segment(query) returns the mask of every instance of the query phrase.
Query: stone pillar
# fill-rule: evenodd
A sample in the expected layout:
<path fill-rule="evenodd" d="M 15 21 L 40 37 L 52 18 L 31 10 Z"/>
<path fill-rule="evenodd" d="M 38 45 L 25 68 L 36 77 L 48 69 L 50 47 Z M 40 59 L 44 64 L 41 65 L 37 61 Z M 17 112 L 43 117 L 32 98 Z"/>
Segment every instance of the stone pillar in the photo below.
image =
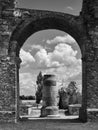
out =
<path fill-rule="evenodd" d="M 58 87 L 56 85 L 56 77 L 53 75 L 44 75 L 43 86 L 42 95 L 43 105 L 41 111 L 41 117 L 48 117 L 46 116 L 50 117 L 53 117 L 58 116 L 58 105 L 57 107 L 58 101 Z"/>
<path fill-rule="evenodd" d="M 16 94 L 16 100 L 15 98 L 16 102 L 15 104 L 16 106 L 16 122 L 19 121 L 20 115 L 20 99 L 19 98 L 20 94 L 19 81 L 19 72 L 21 60 L 19 57 L 17 57 L 13 60 L 15 60 L 16 68 L 16 74 L 15 72 L 16 78 L 15 80 L 16 84 L 16 92 L 15 90 Z"/>
<path fill-rule="evenodd" d="M 81 120 L 85 122 L 86 121 L 92 118 L 93 119 L 97 117 L 98 109 L 98 49 L 93 47 L 91 43 L 89 43 L 87 48 L 89 49 L 85 51 L 87 52 L 86 53 L 85 55 L 82 59 L 83 68 L 82 72 L 83 76 L 83 80 L 82 95 L 82 108 L 80 110 L 80 114 L 79 116 Z M 91 48 L 89 47 L 92 46 Z"/>
<path fill-rule="evenodd" d="M 89 14 L 89 18 L 87 19 L 85 19 L 85 20 L 87 24 L 87 29 L 90 40 L 91 43 L 88 45 L 89 48 L 90 44 L 92 45 L 92 47 L 91 51 L 88 52 L 90 56 L 91 55 L 93 51 L 93 58 L 91 62 L 86 62 L 86 67 L 87 65 L 86 69 L 87 77 L 87 109 L 88 107 L 87 114 L 88 120 L 90 119 L 94 120 L 92 119 L 97 118 L 98 120 L 98 115 L 97 117 L 98 113 L 98 1 L 96 0 L 95 0 L 91 6 L 93 6 L 93 10 L 89 11 L 92 12 Z M 90 14 L 92 13 L 92 15 Z"/>
<path fill-rule="evenodd" d="M 82 122 L 86 122 L 87 120 L 87 91 L 86 78 L 87 78 L 86 71 L 86 64 L 84 56 L 81 60 L 82 60 L 82 105 L 79 111 L 79 118 Z"/>
<path fill-rule="evenodd" d="M 16 122 L 18 118 L 18 93 L 19 95 L 18 91 L 18 87 L 17 70 L 18 68 L 17 63 L 17 59 L 19 58 L 15 58 L 6 56 L 2 56 L 1 58 L 0 56 L 0 121 L 5 122 Z"/>

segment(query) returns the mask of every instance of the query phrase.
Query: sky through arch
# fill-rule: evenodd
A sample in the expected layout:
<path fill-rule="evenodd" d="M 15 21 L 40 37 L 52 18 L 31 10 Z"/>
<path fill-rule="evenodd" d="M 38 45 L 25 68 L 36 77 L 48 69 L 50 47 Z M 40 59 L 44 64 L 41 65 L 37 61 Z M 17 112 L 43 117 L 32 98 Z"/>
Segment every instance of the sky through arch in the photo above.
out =
<path fill-rule="evenodd" d="M 78 45 L 74 39 L 69 35 L 64 32 L 56 30 L 43 30 L 45 31 L 40 31 L 30 36 L 26 41 L 20 52 L 20 56 L 22 60 L 20 71 L 20 82 L 21 94 L 25 94 L 26 95 L 35 93 L 36 82 L 36 78 L 39 72 L 42 71 L 43 75 L 45 73 L 51 73 L 56 74 L 56 75 L 58 79 L 58 85 L 62 84 L 62 82 L 65 82 L 66 86 L 70 81 L 74 80 L 77 82 L 78 86 L 80 89 L 81 91 L 81 76 L 82 78 L 81 69 L 82 69 L 81 64 L 81 54 L 80 49 Z"/>

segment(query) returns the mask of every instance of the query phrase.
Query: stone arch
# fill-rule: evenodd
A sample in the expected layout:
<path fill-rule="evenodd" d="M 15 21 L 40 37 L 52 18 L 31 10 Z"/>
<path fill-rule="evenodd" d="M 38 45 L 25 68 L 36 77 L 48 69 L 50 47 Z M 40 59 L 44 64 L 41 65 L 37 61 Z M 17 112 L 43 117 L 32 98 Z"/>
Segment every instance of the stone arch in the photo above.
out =
<path fill-rule="evenodd" d="M 29 36 L 30 36 L 36 32 L 43 30 L 54 29 L 55 29 L 66 32 L 67 33 L 73 37 L 77 42 L 80 48 L 82 54 L 82 47 L 84 42 L 83 40 L 83 36 L 85 32 L 84 31 L 82 27 L 81 29 L 81 24 L 82 23 L 78 24 L 79 22 L 78 21 L 78 17 L 72 15 L 60 13 L 54 12 L 48 11 L 50 12 L 42 12 L 42 16 L 37 17 L 35 18 L 31 18 L 33 17 L 25 18 L 22 22 L 21 20 L 21 24 L 17 25 L 16 29 L 13 32 L 11 36 L 8 50 L 8 53 L 10 56 L 13 51 L 14 51 L 17 57 L 18 55 L 19 57 L 19 51 L 22 46 Z"/>
<path fill-rule="evenodd" d="M 29 9 L 15 8 L 15 3 L 13 3 L 17 0 L 0 0 L 0 19 L 1 17 L 0 24 L 0 44 L 1 42 L 0 50 L 0 84 L 0 91 L 2 95 L 0 100 L 1 102 L 0 112 L 1 116 L 0 121 L 10 121 L 14 122 L 18 120 L 18 93 L 18 74 L 20 61 L 19 57 L 19 53 L 20 49 L 27 38 L 32 34 L 38 31 L 48 29 L 57 29 L 66 32 L 72 36 L 77 42 L 80 48 L 82 55 L 82 73 L 83 77 L 82 90 L 82 107 L 80 111 L 80 119 L 82 119 L 82 121 L 87 121 L 87 117 L 89 119 L 97 119 L 98 107 L 98 8 L 97 10 L 98 4 L 98 0 L 89 0 L 89 3 L 87 0 L 83 0 L 82 10 L 81 11 L 79 16 L 75 16 L 63 13 L 59 13 L 50 11 L 37 10 L 33 9 Z M 86 109 L 90 107 L 89 111 Z"/>
<path fill-rule="evenodd" d="M 83 30 L 83 26 L 81 22 L 79 17 L 74 16 L 67 14 L 52 12 L 42 12 L 42 14 L 36 14 L 38 15 L 34 18 L 30 17 L 29 18 L 25 18 L 22 22 L 22 19 L 21 22 L 16 28 L 13 32 L 11 36 L 8 51 L 8 55 L 12 57 L 19 57 L 19 53 L 21 48 L 28 37 L 37 32 L 42 30 L 55 29 L 66 32 L 67 33 L 73 37 L 77 42 L 80 48 L 81 52 L 82 58 L 85 57 L 85 47 L 87 38 L 85 32 L 85 30 Z M 87 119 L 86 106 L 87 108 L 86 101 L 87 103 L 86 98 L 87 92 L 85 80 L 85 64 L 83 61 L 82 66 L 82 80 L 83 78 L 82 85 L 82 106 L 81 111 L 79 117 L 82 119 L 80 120 L 86 121 Z M 19 74 L 19 71 L 18 72 Z"/>

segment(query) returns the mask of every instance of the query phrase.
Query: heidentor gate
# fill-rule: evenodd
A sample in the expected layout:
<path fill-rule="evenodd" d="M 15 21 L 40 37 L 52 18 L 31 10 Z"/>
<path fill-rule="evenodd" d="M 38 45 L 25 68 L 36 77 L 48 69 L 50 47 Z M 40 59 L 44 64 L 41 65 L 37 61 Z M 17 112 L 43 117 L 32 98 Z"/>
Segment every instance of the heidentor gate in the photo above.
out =
<path fill-rule="evenodd" d="M 79 16 L 76 16 L 69 14 L 57 12 L 49 11 L 38 10 L 28 9 L 17 8 L 16 5 L 16 0 L 0 0 L 0 121 L 6 122 L 17 122 L 19 119 L 19 69 L 21 61 L 20 56 L 19 58 L 19 53 L 22 46 L 28 37 L 37 32 L 41 30 L 52 29 L 57 29 L 65 32 L 72 36 L 77 42 L 80 48 L 82 56 L 82 106 L 80 110 L 79 116 L 80 120 L 85 122 L 90 118 L 97 118 L 98 110 L 97 112 L 98 104 L 98 0 L 83 0 L 82 9 Z"/>

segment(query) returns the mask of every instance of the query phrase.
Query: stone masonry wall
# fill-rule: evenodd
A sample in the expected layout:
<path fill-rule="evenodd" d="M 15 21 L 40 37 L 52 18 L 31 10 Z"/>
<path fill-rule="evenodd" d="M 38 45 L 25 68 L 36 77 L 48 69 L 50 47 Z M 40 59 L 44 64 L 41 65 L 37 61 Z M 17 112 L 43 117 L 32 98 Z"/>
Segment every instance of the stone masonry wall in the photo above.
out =
<path fill-rule="evenodd" d="M 86 29 L 86 34 L 89 40 L 86 45 L 86 49 L 87 51 L 85 61 L 86 71 L 85 69 L 86 77 L 87 94 L 86 98 L 87 96 L 87 108 L 92 108 L 87 112 L 88 118 L 89 119 L 93 118 L 92 119 L 92 120 L 98 118 L 97 114 L 98 112 L 98 0 L 83 0 L 82 13 L 81 13 L 83 18 L 83 22 Z M 94 107 L 95 109 L 96 107 L 96 113 L 95 111 Z M 90 60 L 89 58 L 90 56 Z"/>
<path fill-rule="evenodd" d="M 15 68 L 16 70 L 15 64 L 13 64 L 10 60 L 9 62 L 9 57 L 0 57 L 0 121 L 4 121 L 4 120 L 9 122 L 10 121 L 15 121 L 15 117 L 16 105 L 16 89 L 15 74 Z"/>
<path fill-rule="evenodd" d="M 84 111 L 85 112 L 80 115 L 85 115 L 86 107 L 91 108 L 98 108 L 98 0 L 83 0 L 83 5 L 82 10 L 79 16 L 76 17 L 69 14 L 64 14 L 54 12 L 33 10 L 23 9 L 19 9 L 15 7 L 16 0 L 0 0 L 0 121 L 13 121 L 17 120 L 19 111 L 18 108 L 19 103 L 18 99 L 19 95 L 19 78 L 19 56 L 19 52 L 24 42 L 31 34 L 40 30 L 47 29 L 55 28 L 66 32 L 66 31 L 74 37 L 79 43 L 82 52 L 83 68 L 83 95 L 82 112 Z M 29 31 L 33 30 L 35 32 L 27 32 L 27 30 Z M 48 19 L 50 20 L 50 24 L 49 24 Z M 90 113 L 90 111 L 88 116 L 89 118 Z M 32 22 L 32 18 L 33 20 L 35 22 Z M 54 24 L 55 22 L 57 20 L 56 24 Z M 10 49 L 10 54 L 9 51 L 9 47 Z M 45 23 L 46 25 L 42 24 Z M 53 22 L 54 19 L 54 23 Z"/>
<path fill-rule="evenodd" d="M 82 16 L 83 18 L 84 24 L 86 28 L 87 35 L 89 39 L 90 43 L 89 41 L 87 45 L 86 44 L 86 48 L 90 48 L 85 50 L 87 50 L 86 66 L 87 82 L 87 97 L 88 101 L 87 102 L 87 106 L 90 108 L 98 108 L 98 0 L 83 0 Z M 91 60 L 88 60 L 88 58 L 89 56 Z"/>

